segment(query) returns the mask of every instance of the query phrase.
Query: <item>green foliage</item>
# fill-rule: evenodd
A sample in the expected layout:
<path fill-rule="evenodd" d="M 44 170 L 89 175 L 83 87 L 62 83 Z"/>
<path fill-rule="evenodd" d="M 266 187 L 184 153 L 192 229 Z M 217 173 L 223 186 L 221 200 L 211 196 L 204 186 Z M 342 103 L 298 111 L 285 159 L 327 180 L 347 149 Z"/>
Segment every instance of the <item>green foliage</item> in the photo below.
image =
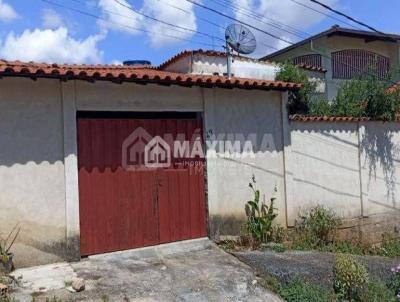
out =
<path fill-rule="evenodd" d="M 329 293 L 327 290 L 311 284 L 302 280 L 301 278 L 295 276 L 288 284 L 281 287 L 279 291 L 280 296 L 287 302 L 324 302 L 335 301 L 333 294 Z"/>
<path fill-rule="evenodd" d="M 387 287 L 385 283 L 380 280 L 374 280 L 370 282 L 369 281 L 367 288 L 363 291 L 361 292 L 360 297 L 360 301 L 365 302 L 395 302 L 397 301 L 392 291 Z"/>
<path fill-rule="evenodd" d="M 399 237 L 388 233 L 383 235 L 383 240 L 378 253 L 379 255 L 389 257 L 395 258 L 396 257 L 400 257 L 400 239 Z"/>
<path fill-rule="evenodd" d="M 309 106 L 309 115 L 314 116 L 330 116 L 335 115 L 333 111 L 333 109 L 330 102 L 326 100 L 315 100 L 311 102 Z"/>
<path fill-rule="evenodd" d="M 0 302 L 18 302 L 18 300 L 14 299 L 15 298 L 5 297 L 0 297 Z"/>
<path fill-rule="evenodd" d="M 334 288 L 336 293 L 342 298 L 351 301 L 362 301 L 360 297 L 362 293 L 365 289 L 369 281 L 368 277 L 368 273 L 366 269 L 362 264 L 358 262 L 350 255 L 338 254 L 336 257 L 336 259 L 333 272 L 334 272 Z"/>
<path fill-rule="evenodd" d="M 19 234 L 20 230 L 19 224 L 16 224 L 9 233 L 6 238 L 0 238 L 0 255 L 1 259 L 0 259 L 3 263 L 7 263 L 9 259 L 9 253 Z"/>
<path fill-rule="evenodd" d="M 302 84 L 303 88 L 296 92 L 289 92 L 288 108 L 289 114 L 293 114 L 297 113 L 302 114 L 307 114 L 309 110 L 309 106 L 312 96 L 316 89 L 316 83 L 309 81 L 307 74 L 303 70 L 297 66 L 289 62 L 280 65 L 280 70 L 277 74 L 275 79 L 278 81 L 282 81 L 295 83 Z"/>
<path fill-rule="evenodd" d="M 398 267 L 392 268 L 392 274 L 388 283 L 388 287 L 389 287 L 393 294 L 397 295 L 397 296 L 400 301 L 400 265 L 396 266 Z"/>
<path fill-rule="evenodd" d="M 267 242 L 271 239 L 272 231 L 272 221 L 278 216 L 275 212 L 274 204 L 275 198 L 271 198 L 269 207 L 266 205 L 264 201 L 260 202 L 260 191 L 254 188 L 256 182 L 253 176 L 252 183 L 249 183 L 249 187 L 252 189 L 254 196 L 253 200 L 251 200 L 246 203 L 245 210 L 247 218 L 246 228 L 249 233 L 254 241 L 258 244 Z"/>
<path fill-rule="evenodd" d="M 283 227 L 278 225 L 276 225 L 272 227 L 271 241 L 277 243 L 283 243 L 287 238 L 287 232 L 286 228 Z"/>
<path fill-rule="evenodd" d="M 399 112 L 400 108 L 400 90 L 388 92 L 391 85 L 390 77 L 386 80 L 374 75 L 371 73 L 354 79 L 343 81 L 339 87 L 336 99 L 331 102 L 323 100 L 313 102 L 310 104 L 308 114 L 322 116 L 342 116 L 369 117 L 374 120 L 391 121 L 395 120 L 396 116 Z"/>
<path fill-rule="evenodd" d="M 304 213 L 299 215 L 300 220 L 295 220 L 295 228 L 293 236 L 293 243 L 295 248 L 300 249 L 314 249 L 328 244 L 333 241 L 334 232 L 338 224 L 339 220 L 334 212 L 331 210 L 322 206 L 317 206 Z"/>

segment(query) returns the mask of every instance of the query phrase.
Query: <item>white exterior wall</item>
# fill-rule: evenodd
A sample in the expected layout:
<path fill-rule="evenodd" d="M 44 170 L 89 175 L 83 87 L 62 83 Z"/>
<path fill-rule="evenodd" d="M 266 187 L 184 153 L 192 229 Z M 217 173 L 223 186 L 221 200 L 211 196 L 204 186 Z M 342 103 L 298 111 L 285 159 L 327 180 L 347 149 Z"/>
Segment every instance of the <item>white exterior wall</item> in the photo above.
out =
<path fill-rule="evenodd" d="M 0 214 L 1 234 L 6 234 L 17 221 L 22 225 L 21 234 L 14 249 L 18 266 L 48 263 L 79 255 L 79 205 L 77 167 L 76 110 L 121 111 L 171 111 L 204 112 L 205 135 L 212 141 L 216 137 L 232 143 L 236 140 L 243 141 L 255 134 L 257 138 L 254 156 L 245 157 L 241 154 L 227 156 L 220 146 L 208 146 L 207 153 L 208 207 L 211 236 L 226 235 L 236 235 L 245 219 L 244 208 L 246 201 L 253 197 L 248 184 L 254 174 L 259 189 L 267 202 L 271 196 L 275 196 L 279 215 L 277 222 L 283 225 L 292 225 L 299 209 L 321 203 L 332 208 L 345 218 L 372 217 L 386 215 L 394 223 L 400 222 L 399 188 L 400 183 L 399 164 L 400 127 L 398 123 L 329 123 L 288 123 L 285 102 L 287 94 L 282 92 L 231 89 L 187 88 L 174 86 L 142 85 L 126 83 L 120 85 L 107 82 L 61 81 L 46 79 L 34 81 L 29 79 L 4 77 L 0 82 L 0 140 L 1 144 L 0 155 Z"/>
<path fill-rule="evenodd" d="M 364 236 L 373 241 L 380 241 L 379 232 L 390 231 L 400 227 L 400 123 L 367 122 L 363 123 L 317 122 L 303 123 L 293 121 L 290 125 L 291 133 L 291 146 L 289 151 L 285 153 L 287 173 L 293 177 L 292 185 L 287 189 L 291 192 L 287 196 L 288 218 L 288 224 L 293 225 L 299 210 L 309 208 L 317 204 L 321 204 L 331 208 L 343 218 L 350 221 L 349 225 L 364 228 Z"/>
<path fill-rule="evenodd" d="M 244 209 L 246 201 L 254 197 L 248 186 L 254 174 L 257 182 L 256 186 L 261 192 L 268 204 L 270 198 L 274 195 L 277 199 L 275 206 L 279 209 L 279 222 L 285 225 L 285 210 L 282 125 L 281 98 L 281 92 L 267 92 L 255 91 L 248 93 L 243 90 L 233 90 L 211 90 L 205 91 L 205 131 L 212 141 L 221 137 L 231 142 L 238 140 L 242 142 L 255 134 L 258 139 L 254 145 L 254 156 L 246 157 L 239 157 L 244 154 L 226 155 L 219 145 L 207 150 L 208 192 L 208 204 L 211 229 L 211 236 L 226 235 L 237 235 L 245 219 Z M 262 146 L 262 139 L 267 143 Z M 278 188 L 275 195 L 274 187 Z"/>
<path fill-rule="evenodd" d="M 395 213 L 399 214 L 400 210 L 400 123 L 369 122 L 361 125 L 360 147 L 364 202 L 364 215 L 369 216 L 384 214 Z"/>
<path fill-rule="evenodd" d="M 65 196 L 62 107 L 60 88 L 60 81 L 42 79 L 35 81 L 19 78 L 2 78 L 0 82 L 0 207 L 0 233 L 4 237 L 16 223 L 20 224 L 21 232 L 14 249 L 16 264 L 20 266 L 31 264 L 40 264 L 59 261 L 65 257 L 65 238 L 66 234 L 65 209 Z"/>
<path fill-rule="evenodd" d="M 327 123 L 291 123 L 291 153 L 287 156 L 291 156 L 291 170 L 293 174 L 293 185 L 290 198 L 288 195 L 288 219 L 289 225 L 293 225 L 300 209 L 306 209 L 321 203 L 333 209 L 342 217 L 352 218 L 361 216 L 359 157 L 357 123 Z"/>

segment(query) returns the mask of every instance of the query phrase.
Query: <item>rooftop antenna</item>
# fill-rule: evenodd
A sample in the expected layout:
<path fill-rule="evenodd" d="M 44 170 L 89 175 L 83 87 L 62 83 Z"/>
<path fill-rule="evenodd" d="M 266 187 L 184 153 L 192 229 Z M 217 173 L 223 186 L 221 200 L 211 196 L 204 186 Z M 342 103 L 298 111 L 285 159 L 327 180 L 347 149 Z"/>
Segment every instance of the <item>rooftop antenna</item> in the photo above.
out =
<path fill-rule="evenodd" d="M 232 50 L 237 52 L 238 55 L 243 54 L 247 55 L 253 53 L 255 50 L 257 45 L 255 36 L 248 28 L 240 24 L 232 24 L 227 27 L 225 34 L 226 43 L 227 61 L 227 75 L 229 79 L 231 76 Z"/>

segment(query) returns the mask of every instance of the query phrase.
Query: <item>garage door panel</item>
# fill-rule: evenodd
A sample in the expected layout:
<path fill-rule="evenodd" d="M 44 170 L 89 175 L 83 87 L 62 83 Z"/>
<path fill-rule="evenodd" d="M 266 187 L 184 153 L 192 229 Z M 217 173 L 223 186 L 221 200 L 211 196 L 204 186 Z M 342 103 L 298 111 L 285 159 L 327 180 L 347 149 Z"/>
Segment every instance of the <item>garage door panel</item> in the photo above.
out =
<path fill-rule="evenodd" d="M 190 139 L 194 131 L 202 125 L 201 121 L 193 120 L 166 119 L 162 120 L 124 119 L 99 119 L 83 118 L 78 120 L 78 153 L 79 175 L 79 189 L 81 224 L 81 252 L 83 256 L 152 245 L 206 236 L 205 227 L 206 220 L 204 191 L 204 175 L 194 175 L 191 167 L 184 165 L 181 161 L 173 160 L 173 165 L 167 169 L 143 169 L 132 171 L 122 169 L 122 145 L 125 139 L 138 127 L 142 127 L 152 136 L 158 135 L 162 137 L 168 132 L 175 140 L 178 133 L 186 134 L 186 139 Z"/>

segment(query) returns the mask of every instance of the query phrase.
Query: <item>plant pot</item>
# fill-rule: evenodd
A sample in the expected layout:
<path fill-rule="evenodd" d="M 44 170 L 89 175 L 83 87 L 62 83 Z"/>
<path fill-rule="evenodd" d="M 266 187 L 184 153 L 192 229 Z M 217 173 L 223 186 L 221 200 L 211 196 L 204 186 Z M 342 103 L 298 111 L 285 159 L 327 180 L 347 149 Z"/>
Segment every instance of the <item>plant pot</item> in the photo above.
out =
<path fill-rule="evenodd" d="M 13 259 L 14 255 L 13 253 L 8 253 L 7 256 L 1 257 L 0 260 L 0 272 L 6 273 L 7 274 L 13 271 L 14 269 Z"/>

